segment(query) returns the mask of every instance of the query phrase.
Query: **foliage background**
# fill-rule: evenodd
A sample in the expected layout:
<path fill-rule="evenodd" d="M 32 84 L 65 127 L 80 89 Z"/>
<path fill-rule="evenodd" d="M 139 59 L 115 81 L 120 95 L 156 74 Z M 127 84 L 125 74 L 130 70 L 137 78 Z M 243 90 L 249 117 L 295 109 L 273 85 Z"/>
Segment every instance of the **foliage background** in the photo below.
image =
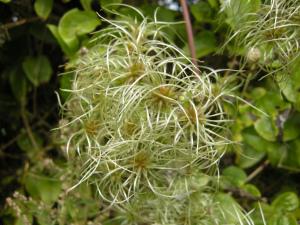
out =
<path fill-rule="evenodd" d="M 67 69 L 65 62 L 74 60 L 87 50 L 90 32 L 100 29 L 108 25 L 99 20 L 95 12 L 109 18 L 111 14 L 102 8 L 108 3 L 124 3 L 137 7 L 150 17 L 160 5 L 158 16 L 160 20 L 173 22 L 183 20 L 178 1 L 98 0 L 34 0 L 0 0 L 0 141 L 0 224 L 54 224 L 54 220 L 59 224 L 98 224 L 113 216 L 108 213 L 100 214 L 101 205 L 96 199 L 94 191 L 84 186 L 74 193 L 66 194 L 66 189 L 71 186 L 76 178 L 72 172 L 73 168 L 68 163 L 60 141 L 65 135 L 52 130 L 59 124 L 59 109 L 55 91 L 69 86 L 71 76 L 58 76 Z M 223 5 L 217 0 L 189 1 L 193 25 L 197 58 L 202 61 L 202 65 L 218 68 L 244 69 L 235 75 L 241 86 L 236 93 L 271 116 L 266 117 L 258 113 L 246 104 L 240 104 L 237 111 L 229 110 L 235 117 L 232 129 L 233 139 L 240 142 L 232 147 L 221 163 L 221 172 L 220 191 L 232 196 L 248 210 L 257 207 L 258 200 L 264 210 L 268 224 L 298 224 L 300 220 L 299 198 L 300 186 L 300 77 L 299 60 L 295 61 L 291 67 L 289 76 L 283 80 L 286 85 L 270 76 L 260 80 L 265 75 L 254 62 L 243 62 L 246 52 L 243 46 L 237 48 L 231 43 L 220 52 L 221 47 L 226 41 L 230 30 L 238 23 L 243 14 L 254 12 L 262 1 L 233 0 L 231 10 L 220 11 Z M 178 36 L 174 35 L 174 40 L 188 55 L 187 40 L 184 24 L 172 25 Z M 124 13 L 131 13 L 119 5 L 118 10 Z"/>

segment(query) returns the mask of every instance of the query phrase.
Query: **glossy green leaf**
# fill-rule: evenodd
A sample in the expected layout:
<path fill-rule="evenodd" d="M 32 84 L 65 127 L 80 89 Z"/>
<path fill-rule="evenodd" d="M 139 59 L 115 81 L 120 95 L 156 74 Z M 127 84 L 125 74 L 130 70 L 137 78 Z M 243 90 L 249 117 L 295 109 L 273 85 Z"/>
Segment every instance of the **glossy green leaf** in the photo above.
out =
<path fill-rule="evenodd" d="M 39 149 L 35 149 L 33 144 L 31 140 L 27 134 L 25 132 L 24 134 L 20 135 L 17 140 L 17 145 L 18 143 L 19 148 L 31 155 L 36 153 Z M 37 145 L 37 146 L 41 148 L 43 144 L 43 140 L 38 134 L 34 133 L 32 134 Z"/>
<path fill-rule="evenodd" d="M 210 6 L 207 2 L 198 2 L 200 3 L 192 4 L 190 8 L 192 14 L 196 20 L 196 21 L 201 22 L 205 22 L 209 20 L 212 15 L 212 10 Z"/>
<path fill-rule="evenodd" d="M 20 102 L 24 102 L 26 98 L 27 88 L 28 90 L 26 76 L 20 67 L 16 67 L 18 68 L 12 68 L 11 70 L 7 71 L 9 78 L 11 88 L 14 95 Z"/>
<path fill-rule="evenodd" d="M 76 41 L 76 43 L 72 43 L 75 45 L 67 45 L 61 37 L 58 31 L 58 27 L 54 25 L 48 24 L 47 26 L 48 28 L 56 39 L 64 53 L 68 56 L 70 57 L 74 55 L 78 49 L 79 43 L 77 39 L 75 39 Z"/>
<path fill-rule="evenodd" d="M 271 89 L 272 90 L 269 89 L 264 95 L 259 98 L 257 97 L 259 96 L 254 97 L 254 100 L 256 97 L 256 101 L 254 103 L 255 106 L 261 110 L 269 115 L 274 117 L 277 116 L 278 112 L 278 110 L 283 110 L 291 107 L 291 105 L 287 102 L 285 102 L 279 91 L 275 91 Z M 256 110 L 253 110 L 253 113 L 259 116 L 262 116 L 262 114 Z M 255 92 L 250 95 L 253 96 L 254 96 L 256 92 Z"/>
<path fill-rule="evenodd" d="M 261 1 L 262 0 L 231 0 L 229 1 L 225 0 L 221 0 L 223 12 L 224 11 L 226 13 L 227 17 L 226 22 L 234 28 L 236 28 L 240 27 L 244 25 L 244 21 L 248 20 L 251 14 L 257 12 L 260 7 Z"/>
<path fill-rule="evenodd" d="M 229 166 L 223 170 L 223 176 L 233 185 L 238 187 L 242 186 L 245 182 L 247 178 L 247 174 L 241 169 L 237 167 L 233 166 Z"/>
<path fill-rule="evenodd" d="M 294 215 L 290 214 L 286 215 L 275 214 L 270 218 L 269 223 L 271 225 L 298 225 L 298 223 Z"/>
<path fill-rule="evenodd" d="M 51 33 L 51 31 L 46 27 L 44 23 L 32 23 L 31 25 L 30 23 L 29 34 L 31 35 L 38 41 L 40 41 L 44 43 L 45 45 L 50 44 L 54 44 L 56 40 L 55 39 Z"/>
<path fill-rule="evenodd" d="M 119 4 L 123 2 L 123 0 L 99 0 L 100 4 L 102 7 L 109 6 L 109 4 Z"/>
<path fill-rule="evenodd" d="M 39 225 L 48 225 L 53 223 L 53 217 L 52 219 L 50 215 L 49 217 L 49 211 L 45 210 L 39 210 L 39 212 L 34 214 L 34 216 L 35 216 L 37 220 Z"/>
<path fill-rule="evenodd" d="M 273 209 L 269 204 L 262 202 L 258 202 L 254 203 L 255 207 L 253 212 L 251 214 L 251 219 L 253 220 L 253 224 L 258 225 L 267 225 L 264 222 L 263 218 L 268 221 L 269 221 L 270 216 L 271 216 L 274 214 Z M 263 214 L 261 212 L 262 210 Z"/>
<path fill-rule="evenodd" d="M 211 180 L 210 177 L 204 174 L 197 174 L 193 176 L 192 175 L 189 179 L 189 182 L 193 188 L 196 188 L 194 189 L 199 190 L 201 188 L 206 186 L 209 182 Z"/>
<path fill-rule="evenodd" d="M 59 77 L 60 89 L 67 89 L 65 90 L 72 88 L 72 82 L 74 78 L 74 73 L 70 73 L 72 72 L 69 73 Z M 71 93 L 67 92 L 60 90 L 59 93 L 60 91 L 60 96 L 61 96 L 63 101 L 65 101 L 68 97 L 70 94 Z"/>
<path fill-rule="evenodd" d="M 238 150 L 236 161 L 237 165 L 241 168 L 246 169 L 251 167 L 255 165 L 261 161 L 266 155 L 266 152 L 261 152 L 256 150 L 252 147 L 245 143 L 241 148 L 240 152 L 240 154 Z"/>
<path fill-rule="evenodd" d="M 40 55 L 36 57 L 33 57 L 29 56 L 24 59 L 22 66 L 24 71 L 27 77 L 34 85 L 35 86 L 39 86 L 40 84 L 48 82 L 51 77 L 52 71 L 53 73 L 52 68 L 50 62 L 46 56 L 44 55 Z"/>
<path fill-rule="evenodd" d="M 253 128 L 253 126 L 252 126 L 249 128 L 245 129 L 242 131 L 243 141 L 253 148 L 257 151 L 261 152 L 265 152 L 268 144 L 269 144 L 269 142 L 262 138 Z"/>
<path fill-rule="evenodd" d="M 82 11 L 75 8 L 71 10 L 64 14 L 59 23 L 58 27 L 58 31 L 61 37 L 66 44 L 72 49 L 76 47 L 78 47 L 78 37 L 91 32 L 101 23 L 96 13 L 92 11 Z"/>
<path fill-rule="evenodd" d="M 296 114 L 295 114 L 287 120 L 284 124 L 283 135 L 283 139 L 284 141 L 288 141 L 293 140 L 299 137 L 300 135 L 300 128 L 299 130 L 300 124 L 300 114 L 298 113 Z"/>
<path fill-rule="evenodd" d="M 216 38 L 213 32 L 207 31 L 203 31 L 196 35 L 195 40 L 196 54 L 197 58 L 200 58 L 214 52 L 217 48 Z M 187 45 L 185 48 L 187 49 Z"/>
<path fill-rule="evenodd" d="M 286 156 L 287 153 L 286 153 L 288 149 L 287 150 L 287 145 L 283 145 L 277 142 L 275 142 L 266 150 L 268 150 L 267 155 L 268 155 L 268 159 L 272 165 L 277 166 L 282 163 L 282 162 Z"/>
<path fill-rule="evenodd" d="M 24 217 L 17 218 L 15 222 L 14 221 L 14 225 L 23 225 L 27 223 L 27 225 L 29 220 L 30 224 L 32 224 L 33 220 L 33 216 L 31 215 L 26 215 L 28 216 Z"/>
<path fill-rule="evenodd" d="M 215 202 L 218 202 L 218 206 L 220 209 L 222 213 L 222 216 L 218 217 L 221 219 L 222 218 L 225 220 L 222 220 L 220 224 L 226 224 L 231 225 L 235 224 L 239 224 L 239 217 L 242 218 L 243 216 L 243 214 L 240 207 L 233 197 L 227 194 L 221 193 L 217 193 L 216 195 Z"/>
<path fill-rule="evenodd" d="M 208 0 L 208 2 L 212 8 L 217 8 L 219 4 L 218 0 Z"/>
<path fill-rule="evenodd" d="M 260 87 L 256 87 L 255 89 L 254 87 L 251 93 L 251 98 L 254 100 L 259 99 L 266 95 L 267 91 L 265 88 Z"/>
<path fill-rule="evenodd" d="M 300 139 L 298 138 L 288 145 L 287 153 L 284 161 L 283 164 L 289 167 L 300 168 Z"/>
<path fill-rule="evenodd" d="M 299 201 L 298 197 L 295 193 L 291 192 L 286 192 L 281 194 L 272 202 L 272 206 L 278 211 L 283 212 L 289 212 L 294 210 L 298 208 L 299 206 Z"/>
<path fill-rule="evenodd" d="M 93 199 L 67 199 L 65 203 L 65 206 L 68 213 L 74 221 L 82 220 L 85 221 L 89 218 L 92 217 L 96 216 L 99 212 L 99 204 Z"/>
<path fill-rule="evenodd" d="M 11 0 L 0 0 L 0 2 L 7 3 L 11 2 Z"/>
<path fill-rule="evenodd" d="M 164 21 L 171 22 L 175 21 L 176 19 L 177 12 L 172 10 L 170 10 L 164 7 L 158 8 L 154 5 L 143 5 L 141 8 L 142 12 L 143 10 L 144 15 L 150 18 L 153 18 L 156 10 L 156 19 L 160 21 Z M 172 28 L 174 28 L 173 25 Z"/>
<path fill-rule="evenodd" d="M 291 69 L 291 75 L 290 73 L 289 77 L 292 81 L 293 85 L 297 91 L 298 89 L 299 91 L 300 85 L 300 69 L 299 71 L 300 63 L 300 58 L 298 55 L 298 58 L 290 65 Z"/>
<path fill-rule="evenodd" d="M 33 198 L 40 199 L 46 203 L 50 204 L 57 200 L 61 190 L 61 183 L 62 182 L 57 179 L 49 177 L 43 175 L 31 174 L 31 173 L 26 176 L 25 181 L 25 185 L 26 189 Z"/>
<path fill-rule="evenodd" d="M 255 186 L 251 184 L 245 184 L 247 185 L 243 185 L 242 188 L 243 190 L 255 197 L 261 197 L 261 194 L 258 188 Z"/>
<path fill-rule="evenodd" d="M 297 94 L 297 90 L 295 86 L 293 81 L 290 76 L 286 76 L 285 74 L 278 74 L 277 77 L 277 82 L 280 89 L 286 98 L 291 102 L 296 102 Z"/>
<path fill-rule="evenodd" d="M 300 71 L 299 69 L 300 65 L 300 57 L 298 57 L 290 66 L 290 73 L 289 75 L 284 77 L 284 79 L 282 79 L 282 83 L 284 83 L 284 80 L 288 79 L 288 86 L 293 86 L 289 88 L 292 96 L 291 95 L 290 99 L 285 95 L 289 101 L 294 100 L 296 101 L 293 101 L 295 108 L 300 112 Z M 288 92 L 287 94 L 289 94 Z"/>
<path fill-rule="evenodd" d="M 93 195 L 93 191 L 91 190 L 91 186 L 86 183 L 82 183 L 82 184 L 78 186 L 77 191 L 79 198 L 74 199 L 72 200 L 70 198 L 67 200 L 71 200 L 71 201 L 66 202 L 66 207 L 69 213 L 74 219 L 75 220 L 80 220 L 90 218 L 97 215 L 99 212 L 99 202 L 94 199 Z"/>
<path fill-rule="evenodd" d="M 262 117 L 255 122 L 254 126 L 256 131 L 260 136 L 269 141 L 276 141 L 276 138 L 278 134 L 278 129 L 275 125 L 271 118 L 267 117 Z"/>
<path fill-rule="evenodd" d="M 47 19 L 51 12 L 53 7 L 53 0 L 35 0 L 34 7 L 36 14 L 40 17 L 44 19 Z"/>
<path fill-rule="evenodd" d="M 80 0 L 80 2 L 82 6 L 84 9 L 85 10 L 90 11 L 88 10 L 92 10 L 91 3 L 94 1 L 92 0 Z"/>

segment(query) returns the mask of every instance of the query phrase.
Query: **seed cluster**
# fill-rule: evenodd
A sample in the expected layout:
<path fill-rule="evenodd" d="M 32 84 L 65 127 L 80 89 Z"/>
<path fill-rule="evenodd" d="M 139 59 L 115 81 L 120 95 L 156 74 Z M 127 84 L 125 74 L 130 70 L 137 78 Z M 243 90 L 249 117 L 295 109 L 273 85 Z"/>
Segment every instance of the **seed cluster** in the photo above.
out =
<path fill-rule="evenodd" d="M 300 35 L 300 29 L 299 25 L 300 17 L 300 10 L 298 1 L 292 0 L 272 0 L 260 5 L 258 12 L 244 15 L 245 18 L 241 24 L 237 27 L 232 35 L 238 47 L 244 46 L 248 49 L 247 58 L 251 63 L 255 62 L 264 70 L 268 72 L 268 74 L 275 73 L 282 71 L 288 72 L 289 65 L 296 60 L 299 59 Z"/>
<path fill-rule="evenodd" d="M 211 172 L 215 170 L 219 159 L 230 142 L 227 127 L 228 120 L 223 110 L 223 99 L 227 92 L 220 87 L 216 88 L 217 73 L 213 70 L 202 70 L 201 75 L 187 57 L 169 41 L 165 32 L 166 24 L 156 21 L 150 21 L 142 16 L 142 22 L 130 19 L 109 21 L 110 26 L 95 34 L 93 45 L 84 56 L 80 57 L 77 63 L 72 87 L 69 91 L 70 95 L 64 106 L 64 119 L 69 120 L 62 127 L 70 127 L 74 131 L 68 138 L 67 151 L 76 150 L 83 160 L 80 183 L 87 181 L 95 184 L 102 200 L 118 208 L 120 212 L 126 212 L 138 203 L 138 207 L 145 210 L 152 222 L 157 220 L 182 219 L 193 218 L 186 215 L 180 216 L 179 211 L 191 213 L 186 209 L 190 207 L 190 195 L 209 197 L 206 186 L 210 181 Z M 199 204 L 194 214 L 206 218 L 206 211 L 214 207 L 212 201 L 204 201 L 205 209 L 200 206 L 200 198 L 195 198 Z M 178 222 L 162 222 L 162 224 L 190 224 Z M 151 219 L 150 213 L 161 215 Z M 183 210 L 175 207 L 188 207 Z M 201 185 L 203 179 L 207 181 Z"/>

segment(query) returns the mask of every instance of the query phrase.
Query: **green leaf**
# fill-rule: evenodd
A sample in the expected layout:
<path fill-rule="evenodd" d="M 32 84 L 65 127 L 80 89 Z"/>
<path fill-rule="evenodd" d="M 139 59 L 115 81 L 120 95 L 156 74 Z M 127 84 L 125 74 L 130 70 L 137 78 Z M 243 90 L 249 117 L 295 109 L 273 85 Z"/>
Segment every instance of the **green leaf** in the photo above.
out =
<path fill-rule="evenodd" d="M 290 80 L 291 79 L 294 86 L 296 90 L 299 90 L 300 86 L 300 69 L 299 71 L 300 63 L 300 58 L 298 55 L 298 58 L 291 64 L 289 68 L 291 69 L 291 74 L 289 76 Z"/>
<path fill-rule="evenodd" d="M 50 204 L 56 201 L 60 193 L 61 189 L 61 184 L 60 180 L 42 175 L 39 175 L 30 173 L 26 176 L 25 181 L 25 187 L 28 192 L 33 198 L 40 199 L 46 203 Z"/>
<path fill-rule="evenodd" d="M 225 12 L 227 16 L 227 18 L 226 22 L 234 28 L 237 28 L 244 25 L 244 22 L 248 19 L 249 19 L 251 13 L 256 13 L 259 9 L 261 4 L 261 0 L 232 0 L 228 1 L 226 0 L 222 0 L 222 8 Z"/>
<path fill-rule="evenodd" d="M 255 87 L 257 88 L 253 88 L 251 94 L 251 98 L 254 100 L 262 98 L 267 92 L 265 88 L 259 87 Z"/>
<path fill-rule="evenodd" d="M 278 85 L 280 89 L 286 98 L 291 102 L 296 102 L 297 98 L 297 90 L 295 86 L 293 81 L 290 76 L 288 76 L 285 74 L 277 74 L 276 78 L 277 82 Z"/>
<path fill-rule="evenodd" d="M 26 133 L 20 135 L 17 140 L 17 143 L 20 149 L 32 155 L 33 154 L 35 154 L 37 150 L 39 150 L 40 149 L 35 149 L 30 139 Z M 34 140 L 35 140 L 37 145 L 40 147 L 43 145 L 43 141 L 41 137 L 38 134 L 34 133 L 33 134 Z"/>
<path fill-rule="evenodd" d="M 256 131 L 260 136 L 269 141 L 276 141 L 276 138 L 278 134 L 278 129 L 275 125 L 273 121 L 268 117 L 262 117 L 255 122 L 254 126 Z"/>
<path fill-rule="evenodd" d="M 269 223 L 271 225 L 298 225 L 298 223 L 294 215 L 290 214 L 286 215 L 274 214 L 275 215 L 271 216 Z"/>
<path fill-rule="evenodd" d="M 251 219 L 253 219 L 253 224 L 258 225 L 266 225 L 266 223 L 264 223 L 262 218 L 264 218 L 268 221 L 270 217 L 270 216 L 274 215 L 273 209 L 270 205 L 263 202 L 258 203 L 259 202 L 254 203 L 255 207 L 253 214 L 252 212 L 251 214 Z"/>
<path fill-rule="evenodd" d="M 54 25 L 48 24 L 47 26 L 48 28 L 56 39 L 64 53 L 69 57 L 71 57 L 75 54 L 78 49 L 79 44 L 78 42 L 73 46 L 68 46 L 61 37 L 58 31 L 58 27 Z M 78 41 L 77 38 L 76 40 Z"/>
<path fill-rule="evenodd" d="M 299 71 L 300 65 L 300 58 L 298 55 L 298 58 L 292 63 L 291 68 L 292 71 L 290 76 L 292 80 L 293 85 L 295 89 L 297 92 L 296 97 L 296 101 L 294 105 L 296 109 L 296 110 L 300 111 L 300 69 Z"/>
<path fill-rule="evenodd" d="M 244 169 L 249 168 L 255 165 L 259 162 L 264 158 L 266 154 L 265 152 L 261 152 L 256 150 L 252 147 L 247 144 L 243 144 L 241 152 L 241 154 L 237 154 L 237 157 L 236 162 L 238 165 L 240 167 Z"/>
<path fill-rule="evenodd" d="M 82 6 L 84 9 L 85 10 L 90 11 L 88 10 L 92 10 L 91 6 L 91 2 L 92 4 L 93 0 L 80 0 L 80 2 Z"/>
<path fill-rule="evenodd" d="M 50 78 L 53 71 L 50 63 L 48 59 L 45 55 L 40 55 L 36 57 L 29 57 L 31 56 L 26 57 L 22 65 L 24 71 L 27 77 L 36 87 L 43 83 L 44 83 L 48 82 Z"/>
<path fill-rule="evenodd" d="M 272 165 L 277 166 L 280 164 L 285 157 L 287 153 L 287 146 L 285 145 L 283 145 L 277 142 L 273 142 L 271 146 L 267 149 L 268 151 L 268 159 Z"/>
<path fill-rule="evenodd" d="M 295 193 L 291 192 L 287 192 L 280 194 L 272 203 L 272 207 L 273 205 L 274 209 L 280 212 L 289 212 L 294 210 L 298 208 L 299 206 L 299 202 L 298 197 Z"/>
<path fill-rule="evenodd" d="M 44 19 L 47 19 L 51 12 L 53 7 L 53 0 L 35 0 L 34 7 L 36 14 L 40 17 Z"/>
<path fill-rule="evenodd" d="M 243 141 L 249 145 L 250 146 L 257 151 L 261 152 L 265 152 L 268 144 L 270 143 L 264 139 L 260 136 L 258 134 L 253 128 L 253 126 L 252 126 L 248 128 L 247 128 L 242 131 Z"/>
<path fill-rule="evenodd" d="M 217 49 L 217 43 L 216 38 L 213 32 L 208 31 L 204 31 L 197 34 L 195 41 L 196 53 L 197 58 L 200 58 L 209 54 L 213 52 Z M 187 49 L 187 45 L 185 48 Z"/>
<path fill-rule="evenodd" d="M 284 141 L 288 141 L 293 140 L 299 137 L 300 133 L 300 128 L 299 130 L 300 124 L 300 114 L 298 113 L 291 117 L 284 123 L 283 138 Z"/>
<path fill-rule="evenodd" d="M 89 219 L 87 218 L 95 217 L 99 212 L 99 204 L 96 203 L 98 202 L 92 199 L 72 199 L 68 198 L 70 199 L 66 199 L 65 206 L 68 213 L 74 221 L 86 221 Z"/>
<path fill-rule="evenodd" d="M 288 166 L 290 167 L 294 167 L 298 169 L 300 168 L 300 139 L 297 139 L 292 142 L 292 143 L 288 145 L 289 147 L 287 151 L 287 154 L 285 159 L 283 163 L 283 164 Z"/>
<path fill-rule="evenodd" d="M 223 170 L 223 176 L 233 185 L 239 187 L 243 185 L 246 181 L 247 177 L 247 174 L 241 169 L 235 166 L 230 166 Z"/>
<path fill-rule="evenodd" d="M 213 202 L 218 203 L 218 208 L 220 207 L 221 214 L 219 218 L 221 219 L 220 223 L 218 224 L 226 224 L 231 225 L 236 224 L 240 224 L 239 219 L 243 217 L 243 214 L 239 205 L 232 196 L 222 193 L 217 193 L 216 196 L 215 201 Z"/>
<path fill-rule="evenodd" d="M 37 40 L 35 41 L 40 41 L 47 45 L 48 43 L 52 45 L 53 44 L 57 41 L 55 39 L 53 36 L 50 31 L 45 25 L 44 23 L 31 23 L 29 29 L 29 33 L 27 33 L 31 35 Z"/>
<path fill-rule="evenodd" d="M 255 98 L 255 94 L 257 93 L 257 89 L 254 89 L 253 93 L 250 95 L 254 98 L 252 99 L 256 99 L 255 103 L 254 103 L 256 107 L 260 109 L 264 112 L 271 116 L 276 117 L 278 113 L 278 110 L 283 110 L 291 107 L 290 104 L 290 103 L 284 101 L 283 97 L 280 94 L 280 92 L 273 90 L 270 87 L 269 90 L 263 95 L 259 98 L 259 96 L 258 94 Z M 256 110 L 253 110 L 253 113 L 259 116 L 261 116 L 261 113 Z"/>
<path fill-rule="evenodd" d="M 26 98 L 27 88 L 27 83 L 26 76 L 20 67 L 18 66 L 19 67 L 12 68 L 8 71 L 7 71 L 9 78 L 11 88 L 13 93 L 17 100 L 21 101 L 19 102 L 24 102 Z"/>
<path fill-rule="evenodd" d="M 192 15 L 194 16 L 197 22 L 204 22 L 208 21 L 211 17 L 212 13 L 212 10 L 210 6 L 207 2 L 198 2 L 200 3 L 192 4 L 190 8 L 191 10 Z"/>
<path fill-rule="evenodd" d="M 109 5 L 110 4 L 119 4 L 123 2 L 123 0 L 99 0 L 101 6 L 104 7 Z"/>
<path fill-rule="evenodd" d="M 189 181 L 188 181 L 192 188 L 196 190 L 201 190 L 199 189 L 205 186 L 209 183 L 210 179 L 210 177 L 204 174 L 196 174 L 194 175 L 190 177 L 189 176 Z"/>
<path fill-rule="evenodd" d="M 71 10 L 64 14 L 59 23 L 58 28 L 59 33 L 61 37 L 66 44 L 73 49 L 76 44 L 78 48 L 78 46 L 79 40 L 78 42 L 78 37 L 91 32 L 98 26 L 101 22 L 95 12 L 91 11 L 81 11 L 75 8 Z"/>
<path fill-rule="evenodd" d="M 50 214 L 49 216 L 49 212 L 47 209 L 41 210 L 40 209 L 38 213 L 34 213 L 34 215 L 38 222 L 38 225 L 48 225 L 53 223 L 53 217 L 52 219 Z"/>
<path fill-rule="evenodd" d="M 158 8 L 154 5 L 147 5 L 149 4 L 141 6 L 141 10 L 143 11 L 144 15 L 150 18 L 153 18 L 154 15 L 156 10 L 157 10 L 156 16 L 157 20 L 161 21 L 165 21 L 170 22 L 177 20 L 176 19 L 177 12 L 172 10 L 170 10 L 164 7 Z M 173 25 L 172 28 L 174 29 Z"/>
<path fill-rule="evenodd" d="M 11 0 L 0 0 L 0 2 L 7 3 L 11 2 Z"/>
<path fill-rule="evenodd" d="M 219 4 L 218 1 L 219 0 L 208 0 L 208 2 L 212 8 L 217 8 Z"/>
<path fill-rule="evenodd" d="M 70 93 L 68 92 L 63 91 L 62 89 L 66 89 L 64 90 L 70 89 L 72 88 L 72 84 L 74 77 L 74 73 L 72 72 L 70 72 L 64 75 L 65 76 L 60 76 L 59 79 L 60 89 L 59 93 L 63 101 L 65 101 L 68 97 L 69 95 L 70 97 Z"/>
<path fill-rule="evenodd" d="M 247 192 L 253 196 L 257 197 L 261 197 L 261 194 L 258 188 L 255 186 L 251 184 L 245 184 L 247 185 L 243 185 L 242 188 L 243 190 Z"/>

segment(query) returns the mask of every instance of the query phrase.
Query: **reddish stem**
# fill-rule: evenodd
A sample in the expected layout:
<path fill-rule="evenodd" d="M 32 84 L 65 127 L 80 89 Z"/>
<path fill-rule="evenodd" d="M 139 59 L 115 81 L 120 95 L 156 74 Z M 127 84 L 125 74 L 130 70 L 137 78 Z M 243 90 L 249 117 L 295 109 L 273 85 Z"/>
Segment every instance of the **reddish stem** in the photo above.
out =
<path fill-rule="evenodd" d="M 197 68 L 198 69 L 197 61 L 196 52 L 195 46 L 193 33 L 191 21 L 188 7 L 187 2 L 187 0 L 180 0 L 180 3 L 183 11 L 183 15 L 185 23 L 188 39 L 188 43 L 190 51 L 191 56 L 192 58 L 192 62 Z"/>

